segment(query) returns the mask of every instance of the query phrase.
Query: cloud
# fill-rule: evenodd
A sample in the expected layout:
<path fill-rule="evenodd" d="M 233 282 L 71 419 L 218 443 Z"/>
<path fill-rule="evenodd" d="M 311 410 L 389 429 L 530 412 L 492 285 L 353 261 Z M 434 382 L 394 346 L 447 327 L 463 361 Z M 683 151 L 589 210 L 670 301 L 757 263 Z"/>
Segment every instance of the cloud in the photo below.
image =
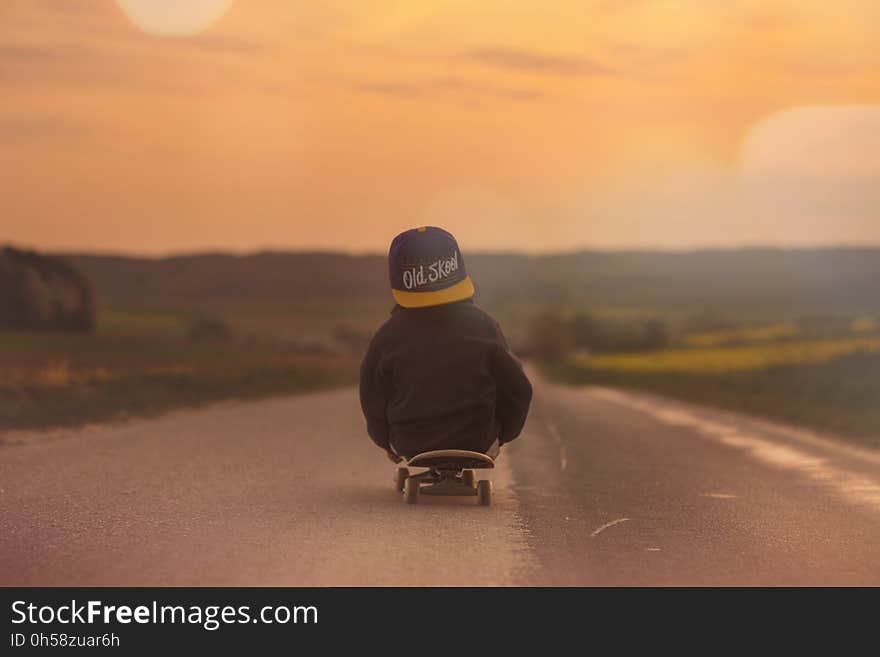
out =
<path fill-rule="evenodd" d="M 93 126 L 83 122 L 62 116 L 55 116 L 44 115 L 40 116 L 14 116 L 0 117 L 0 143 L 7 145 L 29 144 L 37 140 L 56 140 L 60 138 L 65 138 L 85 136 L 93 131 Z"/>
<path fill-rule="evenodd" d="M 423 86 L 411 83 L 391 82 L 348 81 L 347 86 L 354 90 L 372 94 L 405 98 L 414 98 L 422 96 L 425 90 Z"/>
<path fill-rule="evenodd" d="M 803 25 L 807 23 L 806 18 L 801 14 L 790 11 L 783 11 L 779 9 L 773 10 L 767 10 L 748 13 L 742 18 L 743 24 L 747 27 L 758 29 L 776 30 L 780 30 Z"/>
<path fill-rule="evenodd" d="M 38 10 L 52 14 L 70 14 L 74 15 L 78 18 L 85 14 L 91 14 L 100 15 L 107 12 L 107 8 L 101 3 L 97 3 L 92 0 L 66 0 L 62 3 L 55 0 L 31 0 L 31 4 Z"/>
<path fill-rule="evenodd" d="M 229 87 L 232 80 L 236 81 L 236 89 L 248 81 L 253 89 L 258 83 L 251 66 L 245 78 L 240 71 L 249 64 L 248 56 L 269 51 L 269 47 L 249 40 L 211 34 L 177 38 L 159 38 L 137 33 L 123 35 L 111 34 L 88 40 L 59 40 L 45 46 L 25 41 L 0 45 L 0 78 L 6 88 L 35 89 L 49 87 L 59 89 L 128 88 L 181 96 L 202 96 Z"/>
<path fill-rule="evenodd" d="M 796 76 L 838 78 L 848 76 L 871 74 L 877 69 L 877 63 L 857 53 L 848 51 L 834 52 L 813 52 L 804 51 L 777 58 L 775 62 L 780 71 L 786 74 Z"/>
<path fill-rule="evenodd" d="M 528 87 L 509 87 L 482 83 L 454 77 L 441 77 L 415 81 L 373 81 L 351 80 L 343 81 L 343 85 L 356 91 L 399 98 L 419 98 L 433 96 L 443 96 L 461 99 L 472 99 L 480 97 L 492 97 L 510 100 L 530 101 L 539 100 L 546 97 L 544 93 Z"/>
<path fill-rule="evenodd" d="M 10 45 L 0 45 L 0 63 L 7 62 L 25 64 L 33 62 L 39 62 L 59 57 L 58 53 L 46 48 L 27 45 Z"/>
<path fill-rule="evenodd" d="M 617 71 L 600 63 L 584 57 L 550 55 L 522 49 L 500 48 L 478 48 L 465 53 L 464 57 L 468 60 L 493 67 L 522 72 L 544 73 L 573 76 L 617 75 Z"/>
<path fill-rule="evenodd" d="M 600 0 L 593 5 L 593 11 L 599 14 L 615 14 L 622 13 L 634 8 L 638 8 L 651 3 L 654 0 Z"/>
<path fill-rule="evenodd" d="M 352 42 L 344 44 L 350 52 L 359 57 L 375 57 L 411 63 L 415 61 L 448 67 L 467 63 L 519 72 L 530 72 L 574 76 L 605 75 L 620 75 L 624 72 L 585 57 L 553 55 L 524 49 L 501 47 L 479 47 L 460 52 L 414 51 L 410 49 L 390 47 L 386 44 Z M 635 52 L 636 48 L 623 46 L 620 51 Z"/>
<path fill-rule="evenodd" d="M 202 35 L 187 37 L 178 37 L 172 40 L 168 39 L 163 41 L 163 44 L 186 46 L 211 50 L 234 52 L 238 53 L 257 52 L 264 52 L 269 49 L 266 44 L 244 39 L 214 34 L 202 34 Z"/>
<path fill-rule="evenodd" d="M 274 47 L 241 34 L 225 34 L 214 31 L 171 38 L 145 34 L 121 18 L 121 10 L 112 2 L 96 2 L 92 0 L 30 0 L 14 5 L 9 19 L 11 30 L 6 39 L 0 39 L 0 78 L 4 92 L 34 93 L 46 88 L 48 97 L 63 93 L 85 94 L 99 88 L 126 89 L 189 97 L 210 95 L 215 92 L 256 82 L 253 61 Z M 154 11 L 161 13 L 157 3 Z"/>
<path fill-rule="evenodd" d="M 661 47 L 627 43 L 609 44 L 606 51 L 611 58 L 618 62 L 622 61 L 634 66 L 643 67 L 662 65 L 676 65 L 687 59 L 699 54 L 697 50 L 681 47 Z"/>

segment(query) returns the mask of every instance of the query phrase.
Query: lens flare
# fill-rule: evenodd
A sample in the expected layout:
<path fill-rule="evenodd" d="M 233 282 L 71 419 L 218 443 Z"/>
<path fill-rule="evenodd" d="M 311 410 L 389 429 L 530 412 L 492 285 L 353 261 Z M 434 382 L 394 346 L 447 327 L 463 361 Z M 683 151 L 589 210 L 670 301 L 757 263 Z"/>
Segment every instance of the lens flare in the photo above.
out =
<path fill-rule="evenodd" d="M 792 108 L 771 115 L 756 123 L 749 131 L 741 149 L 740 166 L 743 173 L 750 176 L 774 175 L 825 180 L 849 180 L 867 177 L 875 177 L 880 169 L 880 105 L 840 105 L 836 106 L 812 106 Z"/>
<path fill-rule="evenodd" d="M 131 22 L 148 34 L 170 37 L 183 37 L 196 35 L 209 27 L 226 12 L 234 0 L 116 0 L 117 4 Z"/>

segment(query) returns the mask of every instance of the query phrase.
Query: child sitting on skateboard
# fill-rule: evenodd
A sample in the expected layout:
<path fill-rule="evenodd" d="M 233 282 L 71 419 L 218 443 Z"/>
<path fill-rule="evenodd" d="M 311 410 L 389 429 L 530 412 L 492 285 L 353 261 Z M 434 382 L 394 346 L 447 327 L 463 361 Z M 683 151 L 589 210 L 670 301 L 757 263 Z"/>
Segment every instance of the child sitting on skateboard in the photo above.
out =
<path fill-rule="evenodd" d="M 508 346 L 497 322 L 473 303 L 474 286 L 467 274 L 461 252 L 453 236 L 438 227 L 423 227 L 403 232 L 394 239 L 389 250 L 389 270 L 392 293 L 396 303 L 389 318 L 374 335 L 360 368 L 360 398 L 369 436 L 395 462 L 430 450 L 459 449 L 474 451 L 496 457 L 501 446 L 519 436 L 527 416 L 532 394 L 531 384 Z"/>

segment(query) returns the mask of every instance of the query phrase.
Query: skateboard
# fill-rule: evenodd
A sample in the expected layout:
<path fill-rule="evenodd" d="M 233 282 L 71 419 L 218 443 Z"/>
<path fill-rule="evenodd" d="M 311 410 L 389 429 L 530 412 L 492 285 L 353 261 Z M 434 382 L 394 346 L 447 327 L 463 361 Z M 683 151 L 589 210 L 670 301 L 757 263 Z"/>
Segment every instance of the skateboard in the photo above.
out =
<path fill-rule="evenodd" d="M 464 450 L 435 450 L 415 455 L 407 461 L 407 467 L 398 468 L 395 480 L 397 490 L 403 493 L 407 504 L 417 504 L 421 495 L 472 496 L 476 496 L 479 505 L 486 506 L 491 505 L 492 493 L 492 482 L 488 480 L 477 480 L 474 471 L 478 469 L 494 468 L 494 459 L 482 453 Z M 411 475 L 409 468 L 428 468 L 423 472 Z"/>

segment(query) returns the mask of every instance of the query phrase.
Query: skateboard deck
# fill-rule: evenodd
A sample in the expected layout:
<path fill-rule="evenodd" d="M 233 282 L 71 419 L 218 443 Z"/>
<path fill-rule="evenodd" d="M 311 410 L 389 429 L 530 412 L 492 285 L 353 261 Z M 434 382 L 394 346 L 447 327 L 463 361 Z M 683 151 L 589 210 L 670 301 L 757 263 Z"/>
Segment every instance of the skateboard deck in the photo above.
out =
<path fill-rule="evenodd" d="M 452 470 L 473 469 L 494 468 L 494 462 L 492 458 L 482 453 L 465 450 L 435 450 L 415 455 L 407 461 L 407 465 L 411 467 L 424 467 L 439 470 Z"/>
<path fill-rule="evenodd" d="M 420 495 L 476 496 L 480 505 L 486 506 L 491 503 L 492 487 L 490 480 L 476 480 L 474 470 L 492 468 L 495 464 L 492 458 L 482 453 L 465 450 L 435 450 L 415 455 L 407 461 L 407 467 L 398 468 L 395 484 L 398 491 L 405 493 L 406 503 L 417 504 Z M 418 474 L 410 474 L 409 467 L 428 469 Z"/>

